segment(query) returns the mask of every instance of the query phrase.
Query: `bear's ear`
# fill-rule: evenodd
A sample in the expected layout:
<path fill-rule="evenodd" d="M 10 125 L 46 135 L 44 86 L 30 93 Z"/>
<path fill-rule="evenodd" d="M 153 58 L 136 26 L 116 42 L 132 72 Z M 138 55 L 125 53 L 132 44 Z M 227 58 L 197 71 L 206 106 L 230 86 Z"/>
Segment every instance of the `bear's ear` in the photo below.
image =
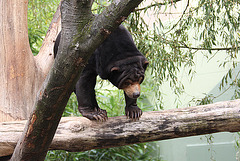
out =
<path fill-rule="evenodd" d="M 118 67 L 112 67 L 110 71 L 112 72 L 115 71 L 119 71 L 120 68 Z"/>
<path fill-rule="evenodd" d="M 149 65 L 149 61 L 145 60 L 143 63 L 143 67 L 145 71 L 148 65 Z"/>

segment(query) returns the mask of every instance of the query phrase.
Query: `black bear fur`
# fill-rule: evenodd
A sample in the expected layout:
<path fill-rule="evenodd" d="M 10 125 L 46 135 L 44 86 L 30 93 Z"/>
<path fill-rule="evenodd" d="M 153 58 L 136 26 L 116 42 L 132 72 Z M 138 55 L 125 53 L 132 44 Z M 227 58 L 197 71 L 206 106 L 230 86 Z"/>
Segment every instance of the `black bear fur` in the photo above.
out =
<path fill-rule="evenodd" d="M 78 103 L 78 108 L 80 113 L 85 117 L 91 120 L 98 120 L 103 121 L 107 120 L 107 114 L 106 110 L 100 109 L 97 103 L 96 99 L 95 90 L 96 78 L 98 74 L 102 79 L 107 79 L 114 85 L 118 88 L 124 90 L 125 99 L 126 103 L 125 112 L 126 116 L 131 119 L 138 119 L 142 115 L 142 111 L 137 105 L 136 101 L 140 94 L 140 85 L 144 78 L 144 74 L 148 64 L 147 60 L 144 56 L 137 48 L 130 34 L 124 26 L 120 25 L 115 31 L 111 33 L 101 45 L 95 51 L 90 58 L 87 65 L 82 72 L 80 77 L 77 83 L 74 91 L 77 97 Z M 57 38 L 55 43 L 54 50 L 54 56 L 56 58 L 61 35 L 61 32 Z"/>

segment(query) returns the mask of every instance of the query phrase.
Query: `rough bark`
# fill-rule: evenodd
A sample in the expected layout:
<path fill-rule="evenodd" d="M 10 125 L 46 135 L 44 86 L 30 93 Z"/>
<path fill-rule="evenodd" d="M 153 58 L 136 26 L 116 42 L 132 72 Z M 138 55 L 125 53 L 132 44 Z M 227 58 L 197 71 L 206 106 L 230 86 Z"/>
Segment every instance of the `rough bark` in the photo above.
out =
<path fill-rule="evenodd" d="M 218 132 L 236 132 L 240 131 L 240 117 L 239 113 L 240 109 L 240 100 L 235 100 L 233 101 L 220 102 L 212 104 L 194 107 L 175 109 L 162 111 L 144 112 L 140 120 L 136 121 L 128 120 L 125 116 L 113 117 L 106 122 L 94 122 L 82 117 L 68 117 L 62 118 L 52 143 L 49 149 L 73 151 L 84 151 L 92 149 L 113 147 L 126 145 L 136 143 L 160 140 L 197 135 L 208 134 Z M 18 122 L 6 122 L 0 124 L 0 156 L 4 156 L 12 154 L 14 148 L 23 130 L 26 121 L 20 121 Z"/>
<path fill-rule="evenodd" d="M 30 49 L 28 36 L 27 17 L 27 10 L 28 0 L 12 0 L 10 1 L 0 1 L 0 15 L 2 15 L 0 19 L 0 67 L 0 122 L 4 121 L 8 121 L 26 119 L 29 117 L 34 105 L 35 97 L 36 99 L 37 92 L 40 88 L 49 70 L 52 65 L 53 59 L 53 47 L 55 38 L 59 31 L 58 27 L 60 23 L 60 16 L 59 11 L 56 13 L 42 46 L 38 56 L 34 57 Z"/>
<path fill-rule="evenodd" d="M 91 6 L 93 1 L 85 0 L 80 1 L 78 0 L 67 0 L 62 2 L 61 13 L 62 35 L 57 57 L 53 66 L 43 84 L 37 96 L 33 111 L 27 123 L 23 133 L 16 147 L 11 160 L 44 160 L 46 154 L 50 145 L 65 107 L 81 72 L 90 56 L 112 30 L 118 26 L 124 19 L 142 0 L 116 0 L 101 14 L 96 17 L 95 18 L 91 12 Z"/>

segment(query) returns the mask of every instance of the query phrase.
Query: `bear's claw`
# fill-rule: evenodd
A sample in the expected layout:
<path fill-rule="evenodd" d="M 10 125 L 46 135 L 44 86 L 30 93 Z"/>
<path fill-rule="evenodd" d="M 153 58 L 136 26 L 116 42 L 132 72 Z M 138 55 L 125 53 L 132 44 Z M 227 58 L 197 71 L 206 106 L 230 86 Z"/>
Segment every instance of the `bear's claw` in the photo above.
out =
<path fill-rule="evenodd" d="M 136 105 L 131 105 L 127 107 L 125 107 L 125 113 L 128 119 L 129 118 L 133 120 L 139 120 L 139 118 L 140 118 L 142 114 L 142 110 Z"/>
<path fill-rule="evenodd" d="M 104 122 L 102 121 L 107 121 L 108 119 L 106 110 L 103 110 L 99 108 L 85 107 L 79 107 L 79 110 L 81 114 L 85 117 L 86 117 L 91 120 L 101 121 Z"/>

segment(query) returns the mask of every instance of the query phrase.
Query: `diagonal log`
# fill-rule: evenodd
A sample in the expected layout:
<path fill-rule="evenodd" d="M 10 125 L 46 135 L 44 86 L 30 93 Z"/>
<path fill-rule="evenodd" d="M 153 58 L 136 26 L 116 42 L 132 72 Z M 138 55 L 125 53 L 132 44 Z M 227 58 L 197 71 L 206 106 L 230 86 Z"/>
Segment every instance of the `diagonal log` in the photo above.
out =
<path fill-rule="evenodd" d="M 122 21 L 126 17 L 143 1 L 141 0 L 114 0 L 101 14 L 94 16 L 91 11 L 91 7 L 94 0 L 63 0 L 61 7 L 61 24 L 62 28 L 60 45 L 58 52 L 59 53 L 54 62 L 54 63 L 37 95 L 33 110 L 22 134 L 12 156 L 11 160 L 44 160 L 55 133 L 65 107 L 69 98 L 80 75 L 90 56 L 104 40 L 110 32 L 114 30 Z"/>
<path fill-rule="evenodd" d="M 82 117 L 63 117 L 61 120 L 51 145 L 49 149 L 73 151 L 84 151 L 92 149 L 115 147 L 137 143 L 168 139 L 191 136 L 221 132 L 236 132 L 240 131 L 240 100 L 233 100 L 206 105 L 184 108 L 160 111 L 144 112 L 140 120 L 132 121 L 128 119 L 124 116 L 112 117 L 106 122 L 94 122 Z M 19 139 L 25 125 L 26 121 L 20 121 L 16 122 L 5 122 L 0 124 L 0 156 L 4 156 L 12 154 L 18 139 Z"/>

